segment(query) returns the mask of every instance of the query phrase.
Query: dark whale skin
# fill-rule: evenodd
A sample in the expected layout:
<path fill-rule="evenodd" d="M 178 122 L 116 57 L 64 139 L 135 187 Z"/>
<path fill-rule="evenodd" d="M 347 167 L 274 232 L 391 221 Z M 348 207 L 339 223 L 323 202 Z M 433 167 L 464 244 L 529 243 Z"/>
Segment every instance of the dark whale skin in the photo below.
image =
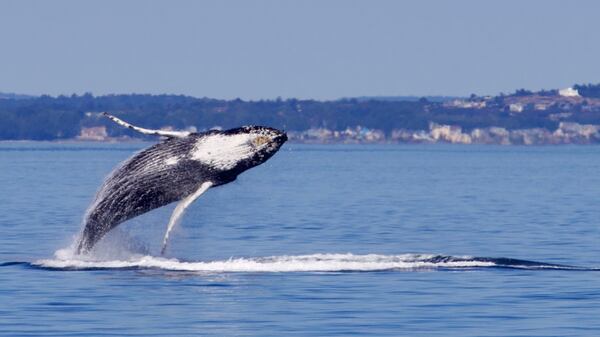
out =
<path fill-rule="evenodd" d="M 269 151 L 262 151 L 245 160 L 239 162 L 231 169 L 221 170 L 190 158 L 196 144 L 202 137 L 218 134 L 226 135 L 244 132 L 253 127 L 245 127 L 224 131 L 211 131 L 204 133 L 195 133 L 183 138 L 169 138 L 138 153 L 120 165 L 103 183 L 86 215 L 84 228 L 77 249 L 78 254 L 87 252 L 107 233 L 121 223 L 152 210 L 182 199 L 196 191 L 204 182 L 211 181 L 214 187 L 234 181 L 238 175 L 249 168 L 259 165 L 269 159 L 288 138 L 285 134 L 275 129 L 264 128 L 279 134 L 275 139 L 275 146 Z M 175 157 L 179 158 L 175 164 L 165 165 L 165 161 Z"/>

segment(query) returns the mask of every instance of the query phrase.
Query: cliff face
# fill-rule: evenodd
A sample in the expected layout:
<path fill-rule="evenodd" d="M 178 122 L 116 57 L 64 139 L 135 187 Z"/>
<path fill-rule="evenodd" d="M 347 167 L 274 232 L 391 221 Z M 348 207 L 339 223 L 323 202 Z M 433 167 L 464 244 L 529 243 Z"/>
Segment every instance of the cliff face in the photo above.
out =
<path fill-rule="evenodd" d="M 540 128 L 519 129 L 509 130 L 499 127 L 477 128 L 465 133 L 460 126 L 431 123 L 429 130 L 418 130 L 394 129 L 388 137 L 380 130 L 371 130 L 362 128 L 362 132 L 356 132 L 350 129 L 343 132 L 333 131 L 326 129 L 311 129 L 301 132 L 289 132 L 290 141 L 304 143 L 441 143 L 464 144 L 530 145 L 561 144 L 587 144 L 600 143 L 600 125 L 582 124 L 567 122 L 561 122 L 556 130 L 551 130 Z"/>
<path fill-rule="evenodd" d="M 395 130 L 392 134 L 391 140 L 399 142 L 424 142 L 431 143 L 440 142 L 464 144 L 489 144 L 512 145 L 531 145 L 554 144 L 583 144 L 600 143 L 600 125 L 581 124 L 566 122 L 561 122 L 556 130 L 551 130 L 540 128 L 517 129 L 509 130 L 499 127 L 477 128 L 469 132 L 462 132 L 461 128 L 457 126 L 431 124 L 429 131 L 425 131 Z"/>

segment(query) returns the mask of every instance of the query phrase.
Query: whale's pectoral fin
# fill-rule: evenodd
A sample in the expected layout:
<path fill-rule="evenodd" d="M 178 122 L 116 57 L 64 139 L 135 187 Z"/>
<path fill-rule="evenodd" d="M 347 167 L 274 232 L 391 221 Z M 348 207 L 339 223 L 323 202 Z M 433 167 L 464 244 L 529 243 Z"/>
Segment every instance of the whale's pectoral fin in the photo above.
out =
<path fill-rule="evenodd" d="M 131 129 L 146 135 L 155 135 L 167 137 L 183 138 L 191 134 L 191 132 L 185 131 L 176 131 L 156 130 L 143 128 L 132 125 L 120 119 L 105 112 L 102 113 L 102 114 L 116 123 L 127 128 Z"/>
<path fill-rule="evenodd" d="M 212 187 L 214 182 L 208 181 L 203 183 L 202 183 L 198 190 L 181 200 L 177 205 L 170 218 L 164 238 L 161 251 L 161 255 L 163 255 L 166 249 L 167 244 L 169 237 L 171 231 L 183 214 L 185 210 L 188 206 L 205 192 L 211 187 Z"/>

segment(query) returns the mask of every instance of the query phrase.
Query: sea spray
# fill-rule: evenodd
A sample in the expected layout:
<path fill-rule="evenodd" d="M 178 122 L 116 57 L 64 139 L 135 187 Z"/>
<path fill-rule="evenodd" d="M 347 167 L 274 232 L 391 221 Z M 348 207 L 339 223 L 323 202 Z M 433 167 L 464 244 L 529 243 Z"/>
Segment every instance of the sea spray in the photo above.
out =
<path fill-rule="evenodd" d="M 548 264 L 531 261 L 502 258 L 484 258 L 464 256 L 451 256 L 427 254 L 409 254 L 391 255 L 369 254 L 364 255 L 328 253 L 289 256 L 285 255 L 265 257 L 232 258 L 224 260 L 208 261 L 183 261 L 178 259 L 158 257 L 135 253 L 115 259 L 105 260 L 100 259 L 96 256 L 84 256 L 70 255 L 62 251 L 58 251 L 54 259 L 46 259 L 37 261 L 32 264 L 42 267 L 60 269 L 145 269 L 156 269 L 176 271 L 220 273 L 235 272 L 365 272 L 400 270 L 401 271 L 420 270 L 455 269 L 487 268 L 491 267 L 523 269 L 572 269 L 576 267 Z"/>

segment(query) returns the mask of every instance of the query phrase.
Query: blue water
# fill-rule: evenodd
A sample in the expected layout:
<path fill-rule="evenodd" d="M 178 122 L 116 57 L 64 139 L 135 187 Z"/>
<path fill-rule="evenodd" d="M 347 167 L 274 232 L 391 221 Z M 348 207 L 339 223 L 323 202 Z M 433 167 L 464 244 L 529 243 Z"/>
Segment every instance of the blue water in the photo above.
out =
<path fill-rule="evenodd" d="M 73 259 L 68 252 L 84 213 L 100 183 L 114 166 L 148 144 L 34 143 L 0 143 L 0 335 L 78 336 L 83 335 L 141 336 L 158 335 L 243 336 L 600 336 L 600 270 L 600 231 L 600 146 L 530 147 L 462 146 L 427 145 L 329 146 L 287 145 L 267 163 L 243 174 L 236 182 L 210 190 L 189 209 L 172 237 L 166 257 L 159 257 L 160 244 L 173 205 L 149 213 L 127 223 L 108 237 L 90 262 Z M 527 261 L 497 260 L 502 257 Z"/>

